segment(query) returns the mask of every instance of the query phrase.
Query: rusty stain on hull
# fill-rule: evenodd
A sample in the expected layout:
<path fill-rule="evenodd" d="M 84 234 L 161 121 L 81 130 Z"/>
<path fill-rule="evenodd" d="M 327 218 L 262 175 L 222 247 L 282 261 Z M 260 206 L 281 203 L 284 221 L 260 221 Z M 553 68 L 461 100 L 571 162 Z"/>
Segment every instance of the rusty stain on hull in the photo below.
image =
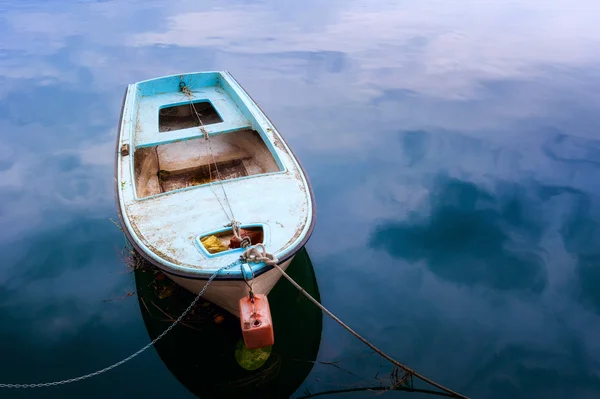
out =
<path fill-rule="evenodd" d="M 286 151 L 285 147 L 283 145 L 279 139 L 275 136 L 272 139 L 273 144 L 278 148 L 283 151 Z"/>

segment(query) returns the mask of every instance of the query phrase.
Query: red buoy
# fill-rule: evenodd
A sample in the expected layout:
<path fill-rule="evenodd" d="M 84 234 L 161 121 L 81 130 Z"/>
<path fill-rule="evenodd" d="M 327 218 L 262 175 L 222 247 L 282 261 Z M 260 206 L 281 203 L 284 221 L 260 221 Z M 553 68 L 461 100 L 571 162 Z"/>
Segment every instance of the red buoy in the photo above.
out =
<path fill-rule="evenodd" d="M 241 298 L 239 302 L 240 316 L 241 327 L 245 345 L 249 349 L 256 349 L 273 345 L 274 341 L 274 335 L 269 303 L 266 295 L 260 294 L 255 294 L 253 304 L 250 296 Z"/>

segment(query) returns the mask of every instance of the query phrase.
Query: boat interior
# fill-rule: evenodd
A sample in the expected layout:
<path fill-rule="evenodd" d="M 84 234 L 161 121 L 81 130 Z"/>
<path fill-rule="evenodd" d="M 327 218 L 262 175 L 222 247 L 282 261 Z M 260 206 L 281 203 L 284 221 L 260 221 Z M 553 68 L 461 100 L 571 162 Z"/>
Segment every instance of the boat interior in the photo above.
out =
<path fill-rule="evenodd" d="M 218 84 L 191 91 L 192 95 L 187 98 L 180 91 L 143 96 L 138 99 L 138 121 L 136 125 L 136 145 L 133 158 L 134 164 L 136 197 L 140 199 L 219 180 L 226 180 L 274 172 L 282 170 L 280 163 L 259 132 L 255 130 L 235 99 L 228 95 L 228 91 Z"/>
<path fill-rule="evenodd" d="M 199 241 L 206 251 L 213 254 L 237 248 L 240 248 L 240 241 L 235 237 L 231 228 L 227 229 L 224 229 L 218 232 L 210 233 L 200 237 Z M 264 242 L 265 236 L 262 226 L 253 226 L 240 229 L 240 236 L 243 238 L 248 238 L 251 245 Z"/>
<path fill-rule="evenodd" d="M 209 125 L 223 122 L 223 120 L 209 101 L 198 101 L 191 104 L 185 104 L 161 108 L 159 111 L 159 132 L 165 132 L 169 131 L 195 127 L 199 126 L 199 122 L 196 113 L 201 117 L 203 125 Z"/>
<path fill-rule="evenodd" d="M 201 185 L 219 180 L 225 180 L 279 171 L 278 167 L 273 156 L 258 133 L 253 130 L 247 129 L 219 135 L 212 136 L 209 141 L 203 138 L 197 138 L 136 149 L 134 156 L 135 180 L 138 199 L 193 186 Z"/>

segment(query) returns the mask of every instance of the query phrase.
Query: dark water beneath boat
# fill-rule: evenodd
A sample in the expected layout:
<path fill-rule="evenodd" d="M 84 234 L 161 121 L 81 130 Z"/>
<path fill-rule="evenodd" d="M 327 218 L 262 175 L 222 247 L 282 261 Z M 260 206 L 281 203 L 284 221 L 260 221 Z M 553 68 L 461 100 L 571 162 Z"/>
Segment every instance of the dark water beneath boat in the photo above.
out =
<path fill-rule="evenodd" d="M 302 266 L 315 275 L 322 301 L 351 326 L 396 358 L 437 381 L 473 398 L 595 398 L 600 396 L 600 117 L 600 35 L 598 2 L 536 1 L 512 2 L 378 1 L 153 2 L 61 1 L 0 2 L 0 250 L 4 257 L 0 269 L 0 383 L 42 382 L 73 377 L 108 366 L 141 348 L 161 329 L 149 323 L 137 296 L 127 296 L 141 280 L 126 269 L 121 253 L 124 238 L 110 219 L 116 217 L 113 193 L 113 149 L 122 96 L 127 83 L 178 72 L 227 69 L 238 79 L 279 128 L 302 162 L 314 187 L 317 204 L 317 225 Z M 175 330 L 163 345 L 106 374 L 67 386 L 19 392 L 0 390 L 1 398 L 193 397 L 214 380 L 214 343 L 197 338 L 189 331 Z M 273 392 L 293 392 L 292 397 L 333 390 L 389 384 L 391 368 L 326 317 L 316 331 L 288 341 L 277 355 L 289 362 L 301 353 L 318 361 L 313 367 L 282 367 L 270 381 Z M 285 285 L 279 293 L 297 311 L 297 292 Z M 378 392 L 362 391 L 329 397 L 373 398 Z M 229 376 L 242 378 L 229 357 Z M 248 397 L 248 390 L 241 386 L 232 396 Z M 390 391 L 387 396 L 423 396 Z"/>

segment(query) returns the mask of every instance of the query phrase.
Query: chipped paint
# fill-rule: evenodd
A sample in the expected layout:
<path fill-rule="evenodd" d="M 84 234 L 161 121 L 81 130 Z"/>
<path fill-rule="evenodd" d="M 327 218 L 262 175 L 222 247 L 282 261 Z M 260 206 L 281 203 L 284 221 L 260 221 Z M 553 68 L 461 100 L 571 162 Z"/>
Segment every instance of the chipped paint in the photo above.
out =
<path fill-rule="evenodd" d="M 277 136 L 273 136 L 271 139 L 275 147 L 279 148 L 280 150 L 285 151 L 287 152 L 281 141 Z"/>
<path fill-rule="evenodd" d="M 124 223 L 136 245 L 157 265 L 169 273 L 190 278 L 207 278 L 215 270 L 237 259 L 240 252 L 230 251 L 213 258 L 207 258 L 194 245 L 194 239 L 203 233 L 219 229 L 230 221 L 223 208 L 225 190 L 236 219 L 243 223 L 264 223 L 269 230 L 269 242 L 264 242 L 269 252 L 282 259 L 293 255 L 304 243 L 312 228 L 313 219 L 312 194 L 308 182 L 299 164 L 277 131 L 268 119 L 236 81 L 226 72 L 209 72 L 197 74 L 177 75 L 131 84 L 125 101 L 119 139 L 120 143 L 133 143 L 128 157 L 117 156 L 117 177 L 128 183 L 117 190 Z M 179 80 L 203 82 L 208 86 L 194 86 L 194 101 L 201 97 L 200 92 L 218 96 L 211 102 L 224 121 L 207 126 L 208 134 L 212 136 L 251 127 L 259 133 L 280 167 L 279 171 L 231 179 L 221 183 L 199 185 L 140 199 L 136 195 L 134 160 L 138 147 L 191 139 L 202 135 L 197 127 L 158 133 L 157 114 L 161 106 L 169 106 L 182 101 L 182 95 L 178 90 Z M 241 278 L 239 270 L 229 270 L 223 273 L 225 278 Z M 256 276 L 269 269 L 262 265 L 257 265 L 254 269 Z"/>
<path fill-rule="evenodd" d="M 296 229 L 296 230 L 294 234 L 290 239 L 284 246 L 285 247 L 289 246 L 290 245 L 294 242 L 302 235 L 304 226 L 302 225 Z"/>

